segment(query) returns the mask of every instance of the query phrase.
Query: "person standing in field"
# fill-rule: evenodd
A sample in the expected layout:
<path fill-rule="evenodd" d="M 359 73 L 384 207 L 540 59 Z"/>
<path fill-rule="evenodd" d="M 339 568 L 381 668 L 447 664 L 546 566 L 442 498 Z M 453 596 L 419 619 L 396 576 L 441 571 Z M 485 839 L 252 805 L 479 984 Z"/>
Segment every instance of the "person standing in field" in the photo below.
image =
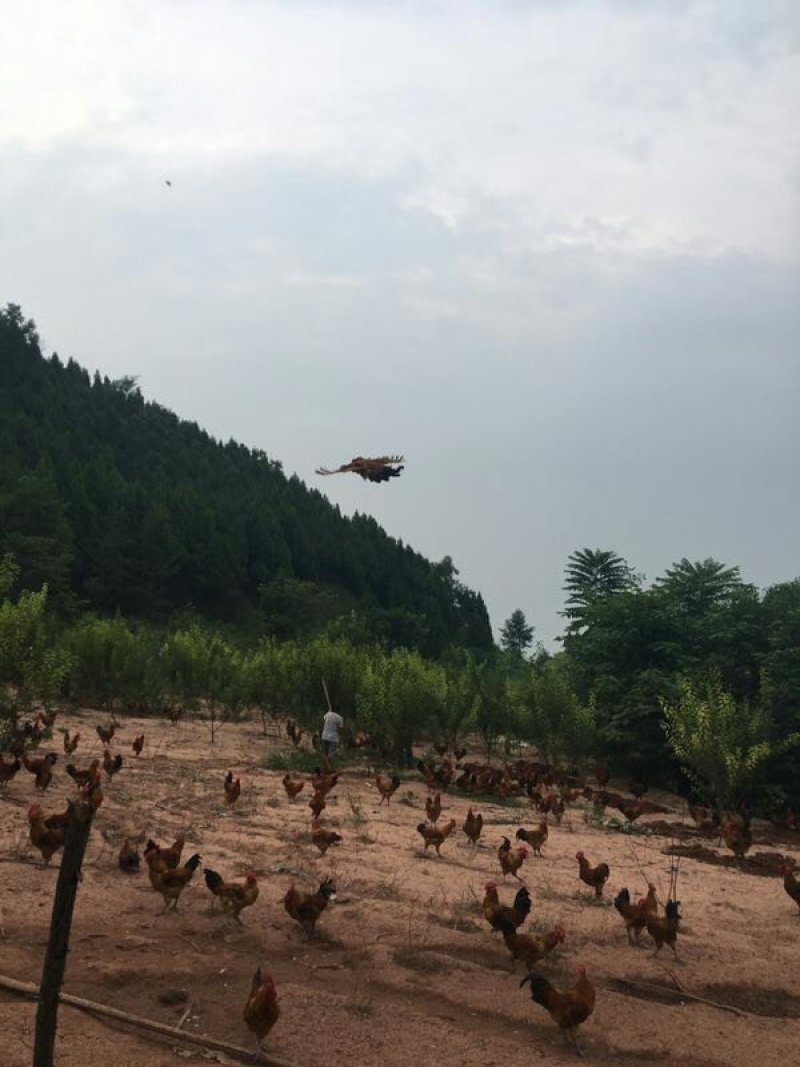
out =
<path fill-rule="evenodd" d="M 326 756 L 331 757 L 335 755 L 339 741 L 339 732 L 343 725 L 343 717 L 331 706 L 324 716 L 322 733 L 321 737 L 322 745 L 322 751 Z"/>

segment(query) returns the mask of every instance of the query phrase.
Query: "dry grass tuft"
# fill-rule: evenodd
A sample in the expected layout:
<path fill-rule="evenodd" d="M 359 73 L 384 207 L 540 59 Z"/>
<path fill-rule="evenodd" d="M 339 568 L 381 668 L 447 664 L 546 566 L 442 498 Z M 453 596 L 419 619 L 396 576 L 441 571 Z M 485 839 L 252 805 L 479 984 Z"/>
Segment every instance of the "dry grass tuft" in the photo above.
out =
<path fill-rule="evenodd" d="M 439 959 L 427 953 L 421 948 L 403 944 L 395 948 L 392 953 L 392 960 L 400 966 L 426 974 L 441 974 L 448 970 L 445 964 Z"/>

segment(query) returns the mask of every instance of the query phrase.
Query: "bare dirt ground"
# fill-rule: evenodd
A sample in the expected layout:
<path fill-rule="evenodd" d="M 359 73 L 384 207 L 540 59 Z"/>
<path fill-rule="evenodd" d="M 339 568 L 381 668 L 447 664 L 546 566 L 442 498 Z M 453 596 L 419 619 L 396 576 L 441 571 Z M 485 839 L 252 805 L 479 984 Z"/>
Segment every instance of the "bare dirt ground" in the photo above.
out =
<path fill-rule="evenodd" d="M 113 746 L 126 760 L 96 818 L 77 901 L 65 991 L 174 1026 L 186 1007 L 160 1000 L 168 991 L 183 990 L 195 1005 L 185 1028 L 252 1048 L 241 1014 L 255 966 L 267 967 L 276 980 L 282 1012 L 264 1052 L 292 1065 L 334 1061 L 349 1067 L 458 1064 L 467 1067 L 515 1067 L 576 1062 L 548 1015 L 518 985 L 523 965 L 512 974 L 508 952 L 481 916 L 483 885 L 496 878 L 508 903 L 519 883 L 502 884 L 496 852 L 501 836 L 537 824 L 528 804 L 473 803 L 486 820 L 481 846 L 473 853 L 460 829 L 469 801 L 458 795 L 445 795 L 442 821 L 455 816 L 459 829 L 442 847 L 442 858 L 423 854 L 416 824 L 424 818 L 425 784 L 414 775 L 404 782 L 389 807 L 383 806 L 366 768 L 344 772 L 322 818 L 345 838 L 322 859 L 310 842 L 309 787 L 291 804 L 281 785 L 281 774 L 259 766 L 265 752 L 285 742 L 263 737 L 254 723 L 225 727 L 212 749 L 204 723 L 125 719 Z M 665 896 L 669 871 L 668 836 L 623 834 L 589 826 L 577 806 L 551 832 L 541 860 L 529 856 L 521 871 L 534 901 L 531 925 L 542 931 L 561 921 L 568 930 L 567 942 L 539 969 L 560 987 L 572 983 L 576 965 L 583 964 L 597 988 L 596 1011 L 580 1033 L 588 1061 L 621 1067 L 658 1064 L 694 1067 L 791 1063 L 800 1047 L 800 919 L 779 878 L 710 863 L 704 853 L 682 859 L 679 889 L 685 928 L 675 963 L 667 946 L 655 960 L 646 934 L 641 949 L 628 946 L 622 920 L 608 903 L 624 884 L 637 896 L 651 879 Z M 57 860 L 46 870 L 28 841 L 26 808 L 34 799 L 33 779 L 23 768 L 0 797 L 0 973 L 38 984 L 57 874 Z M 168 843 L 181 831 L 188 837 L 184 858 L 196 851 L 226 878 L 256 870 L 262 889 L 257 903 L 243 913 L 243 929 L 211 908 L 201 871 L 180 900 L 178 914 L 164 914 L 145 873 L 126 877 L 115 858 L 123 835 Z M 115 1062 L 121 1067 L 165 1067 L 178 1063 L 229 1062 L 224 1056 L 176 1047 L 62 1005 L 56 1061 L 59 1067 Z M 339 893 L 320 921 L 318 939 L 307 943 L 281 904 L 291 879 L 309 890 L 330 872 Z M 27 1067 L 32 1057 L 34 1004 L 0 991 L 3 1067 Z M 745 1015 L 668 997 L 656 1001 L 631 995 L 618 981 L 669 982 L 668 969 L 688 991 L 741 1008 Z M 577 850 L 612 867 L 604 905 L 595 905 L 577 876 Z M 93 727 L 107 716 L 86 712 L 68 721 L 83 737 L 73 760 L 81 767 L 103 751 Z M 74 792 L 56 734 L 59 761 L 44 808 L 59 812 Z M 242 796 L 231 810 L 223 804 L 222 778 L 229 768 L 242 778 Z M 800 841 L 766 835 L 753 848 L 800 856 Z M 135 761 L 129 743 L 140 730 L 146 734 L 144 754 Z M 653 799 L 679 808 L 674 799 L 659 793 Z M 702 842 L 716 854 L 716 841 Z"/>

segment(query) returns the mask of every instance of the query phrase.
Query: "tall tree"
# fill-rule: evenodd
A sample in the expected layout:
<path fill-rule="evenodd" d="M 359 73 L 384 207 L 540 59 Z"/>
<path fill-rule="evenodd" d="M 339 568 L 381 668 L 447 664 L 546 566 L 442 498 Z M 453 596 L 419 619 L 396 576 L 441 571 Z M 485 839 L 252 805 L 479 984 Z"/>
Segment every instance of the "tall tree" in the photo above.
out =
<path fill-rule="evenodd" d="M 501 631 L 501 645 L 505 650 L 521 657 L 533 642 L 534 627 L 527 625 L 525 614 L 521 609 L 516 609 L 506 621 Z"/>
<path fill-rule="evenodd" d="M 565 574 L 564 591 L 568 593 L 565 610 L 562 614 L 570 620 L 569 629 L 575 631 L 583 626 L 587 609 L 600 599 L 635 588 L 637 582 L 627 562 L 615 552 L 608 550 L 583 548 L 573 552 L 568 558 Z"/>
<path fill-rule="evenodd" d="M 700 614 L 712 607 L 729 601 L 731 596 L 743 585 L 738 567 L 729 567 L 711 558 L 693 562 L 684 557 L 665 572 L 664 576 L 656 580 L 656 584 L 662 588 L 689 614 Z"/>

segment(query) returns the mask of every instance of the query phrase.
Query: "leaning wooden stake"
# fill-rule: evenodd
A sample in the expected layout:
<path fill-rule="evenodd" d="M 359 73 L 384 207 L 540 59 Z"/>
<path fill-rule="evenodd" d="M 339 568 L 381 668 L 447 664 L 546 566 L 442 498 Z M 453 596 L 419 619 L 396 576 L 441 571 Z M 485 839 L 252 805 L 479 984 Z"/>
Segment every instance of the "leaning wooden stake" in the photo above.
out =
<path fill-rule="evenodd" d="M 106 1005 L 68 994 L 62 993 L 60 999 L 63 1004 L 86 1011 L 101 1018 L 107 1018 L 144 1031 L 148 1031 L 171 1039 L 180 1044 L 190 1044 L 214 1051 L 222 1052 L 246 1062 L 254 1063 L 253 1051 L 202 1034 L 198 1034 L 137 1016 Z M 38 991 L 35 985 L 0 975 L 0 988 L 33 999 L 37 999 Z M 268 1067 L 293 1067 L 285 1061 L 268 1055 L 262 1050 L 256 1062 Z"/>
<path fill-rule="evenodd" d="M 45 957 L 36 1016 L 33 1067 L 53 1067 L 59 997 L 65 971 L 73 913 L 82 864 L 90 832 L 93 812 L 91 805 L 83 800 L 71 803 L 71 816 L 66 832 L 63 855 L 57 880 L 51 920 L 49 940 Z"/>

